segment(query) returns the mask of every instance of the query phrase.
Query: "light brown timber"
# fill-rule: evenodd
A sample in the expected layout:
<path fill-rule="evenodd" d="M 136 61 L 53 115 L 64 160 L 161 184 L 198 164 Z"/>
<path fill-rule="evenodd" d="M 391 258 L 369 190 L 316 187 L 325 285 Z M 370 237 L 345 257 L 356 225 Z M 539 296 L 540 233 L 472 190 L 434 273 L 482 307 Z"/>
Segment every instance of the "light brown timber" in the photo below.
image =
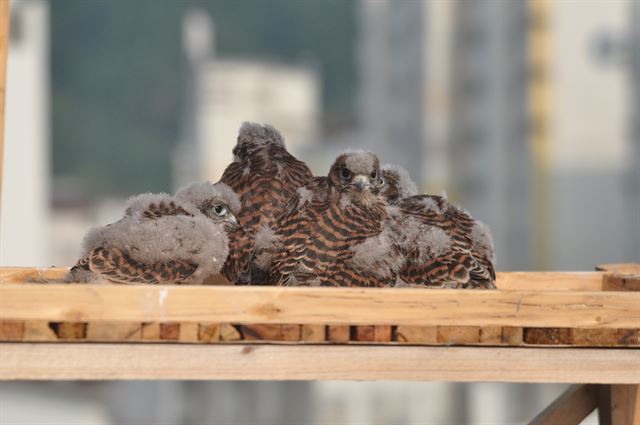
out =
<path fill-rule="evenodd" d="M 301 340 L 308 342 L 326 342 L 327 333 L 326 326 L 322 325 L 301 325 Z"/>
<path fill-rule="evenodd" d="M 327 327 L 327 340 L 330 342 L 340 343 L 344 343 L 349 342 L 350 338 L 350 326 L 346 325 L 331 325 Z"/>
<path fill-rule="evenodd" d="M 497 272 L 496 285 L 500 290 L 533 290 L 564 291 L 602 291 L 602 279 L 605 273 L 600 271 L 594 272 Z M 69 269 L 65 267 L 39 268 L 17 267 L 5 267 L 0 269 L 0 283 L 43 283 L 47 282 L 52 283 L 61 282 Z M 222 276 L 215 276 L 206 282 L 215 285 L 221 285 L 227 283 Z"/>
<path fill-rule="evenodd" d="M 636 328 L 640 322 L 640 292 L 510 291 L 432 289 L 391 289 L 315 288 L 167 286 L 128 286 L 120 285 L 0 284 L 0 320 L 42 320 L 74 322 L 101 321 L 152 322 L 156 321 L 297 324 L 404 325 L 436 326 L 443 323 L 453 326 L 501 326 L 603 328 Z"/>
<path fill-rule="evenodd" d="M 528 425 L 579 425 L 597 406 L 597 397 L 595 385 L 572 385 L 530 422 Z"/>
<path fill-rule="evenodd" d="M 411 380 L 426 381 L 568 383 L 640 383 L 639 354 L 637 350 L 625 349 L 462 347 L 373 346 L 357 345 L 273 345 L 137 344 L 1 343 L 0 348 L 0 379 L 57 379 L 61 380 L 84 379 L 98 380 L 102 379 L 273 380 Z"/>
<path fill-rule="evenodd" d="M 611 385 L 611 425 L 636 425 L 640 424 L 640 385 Z"/>

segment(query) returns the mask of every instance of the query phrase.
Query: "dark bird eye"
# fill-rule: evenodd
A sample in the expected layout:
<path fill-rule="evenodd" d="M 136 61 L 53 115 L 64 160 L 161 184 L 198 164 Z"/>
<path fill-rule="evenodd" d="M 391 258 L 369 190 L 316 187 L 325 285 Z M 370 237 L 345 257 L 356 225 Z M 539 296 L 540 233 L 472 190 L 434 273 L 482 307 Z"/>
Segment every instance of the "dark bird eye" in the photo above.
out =
<path fill-rule="evenodd" d="M 340 171 L 340 176 L 344 179 L 349 179 L 351 176 L 351 172 L 346 168 L 342 168 Z"/>
<path fill-rule="evenodd" d="M 215 214 L 219 216 L 223 216 L 226 214 L 227 210 L 226 206 L 225 206 L 222 204 L 215 204 L 213 208 Z"/>
<path fill-rule="evenodd" d="M 375 170 L 370 174 L 372 175 L 370 175 L 372 179 L 376 179 L 378 175 L 377 170 Z"/>

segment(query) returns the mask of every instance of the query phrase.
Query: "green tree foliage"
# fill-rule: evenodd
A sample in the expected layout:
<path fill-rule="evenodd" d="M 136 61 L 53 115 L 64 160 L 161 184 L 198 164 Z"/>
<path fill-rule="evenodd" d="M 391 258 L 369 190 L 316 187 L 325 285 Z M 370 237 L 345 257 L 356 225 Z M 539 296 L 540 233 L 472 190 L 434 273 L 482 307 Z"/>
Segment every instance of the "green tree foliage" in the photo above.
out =
<path fill-rule="evenodd" d="M 188 7 L 199 7 L 209 12 L 215 21 L 217 53 L 221 55 L 257 57 L 293 62 L 311 61 L 319 70 L 322 77 L 325 127 L 351 118 L 354 89 L 354 17 L 356 2 L 337 0 L 312 1 L 298 0 L 248 0 L 200 1 L 159 0 L 56 0 L 51 2 L 53 114 L 53 167 L 55 175 L 73 176 L 84 182 L 89 190 L 98 194 L 128 194 L 143 191 L 160 191 L 170 189 L 171 152 L 179 137 L 183 103 L 185 66 L 181 45 L 181 18 Z"/>

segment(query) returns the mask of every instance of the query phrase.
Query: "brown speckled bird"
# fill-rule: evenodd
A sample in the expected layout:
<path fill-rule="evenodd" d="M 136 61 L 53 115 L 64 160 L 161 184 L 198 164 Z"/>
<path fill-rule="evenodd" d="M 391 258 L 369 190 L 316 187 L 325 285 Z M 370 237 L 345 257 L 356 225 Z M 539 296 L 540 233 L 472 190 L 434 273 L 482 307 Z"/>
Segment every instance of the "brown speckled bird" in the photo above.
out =
<path fill-rule="evenodd" d="M 64 279 L 69 282 L 87 282 L 103 280 L 121 283 L 137 283 L 156 284 L 160 283 L 201 284 L 209 277 L 219 273 L 228 255 L 229 233 L 237 227 L 235 215 L 239 208 L 239 201 L 234 192 L 226 185 L 204 182 L 192 184 L 178 191 L 175 196 L 164 194 L 145 194 L 134 197 L 128 201 L 125 216 L 117 222 L 89 230 L 83 242 L 83 256 Z"/>
<path fill-rule="evenodd" d="M 340 155 L 333 164 L 327 177 L 318 177 L 302 188 L 291 198 L 285 211 L 279 218 L 276 233 L 280 247 L 274 257 L 270 282 L 278 285 L 349 286 L 391 286 L 396 280 L 397 259 L 387 255 L 390 245 L 382 246 L 378 243 L 380 238 L 388 241 L 383 234 L 383 225 L 387 217 L 386 202 L 378 193 L 380 182 L 380 170 L 378 158 L 370 152 L 354 151 Z"/>
<path fill-rule="evenodd" d="M 309 182 L 314 177 L 304 162 L 297 159 L 287 151 L 281 134 L 271 126 L 244 122 L 240 130 L 236 145 L 233 150 L 234 160 L 226 169 L 220 181 L 233 189 L 239 197 L 241 206 L 237 217 L 241 227 L 230 235 L 231 242 L 229 258 L 223 269 L 223 273 L 230 281 L 241 284 L 267 284 L 275 238 L 273 229 L 276 218 L 281 214 L 289 199 L 296 193 L 297 189 Z"/>
<path fill-rule="evenodd" d="M 382 172 L 384 181 L 380 191 L 390 204 L 388 225 L 395 244 L 404 258 L 404 263 L 399 272 L 398 285 L 461 288 L 494 288 L 495 275 L 494 268 L 495 260 L 492 236 L 487 226 L 483 223 L 474 219 L 466 212 L 452 204 L 444 196 L 422 195 L 415 195 L 415 185 L 405 170 L 396 166 L 384 166 Z"/>

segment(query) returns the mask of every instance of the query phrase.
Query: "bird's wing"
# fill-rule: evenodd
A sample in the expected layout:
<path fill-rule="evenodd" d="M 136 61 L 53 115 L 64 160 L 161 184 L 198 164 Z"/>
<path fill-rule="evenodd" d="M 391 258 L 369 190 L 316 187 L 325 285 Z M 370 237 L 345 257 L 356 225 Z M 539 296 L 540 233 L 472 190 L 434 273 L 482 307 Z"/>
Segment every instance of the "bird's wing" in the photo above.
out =
<path fill-rule="evenodd" d="M 237 215 L 242 231 L 231 237 L 230 255 L 222 271 L 228 279 L 238 283 L 264 284 L 270 281 L 272 258 L 271 248 L 256 248 L 254 238 L 264 228 L 275 228 L 278 217 L 283 214 L 298 189 L 312 179 L 312 173 L 304 162 L 298 160 L 286 151 L 283 145 L 275 143 L 266 145 L 242 156 L 227 167 L 220 181 L 231 187 L 240 199 L 241 207 Z"/>
<path fill-rule="evenodd" d="M 244 169 L 246 165 L 238 161 L 230 163 L 223 173 L 220 182 L 224 183 L 230 187 L 239 197 L 243 197 L 241 192 L 246 185 L 245 183 L 246 177 L 246 173 L 244 173 Z"/>
<path fill-rule="evenodd" d="M 250 266 L 253 250 L 253 238 L 249 237 L 241 226 L 229 233 L 229 253 L 222 269 L 222 273 L 226 279 L 236 284 L 246 285 L 251 283 Z"/>
<path fill-rule="evenodd" d="M 167 202 L 163 201 L 156 203 L 152 202 L 148 204 L 146 208 L 141 212 L 141 216 L 148 219 L 155 219 L 166 216 L 174 216 L 179 215 L 192 216 L 194 215 L 190 213 L 181 206 L 172 200 Z"/>
<path fill-rule="evenodd" d="M 296 193 L 288 201 L 283 211 L 278 217 L 274 226 L 274 230 L 280 241 L 279 248 L 273 253 L 269 275 L 269 279 L 270 283 L 278 285 L 286 285 L 293 275 L 298 269 L 306 254 L 306 248 L 309 243 L 309 203 L 302 200 L 300 195 Z"/>
<path fill-rule="evenodd" d="M 121 283 L 143 283 L 150 284 L 173 283 L 186 283 L 196 270 L 198 266 L 190 261 L 178 259 L 164 262 L 159 262 L 152 264 L 146 264 L 139 262 L 134 259 L 126 252 L 120 249 L 113 247 L 111 248 L 99 247 L 91 251 L 89 258 L 89 267 L 91 271 L 98 274 L 108 280 Z"/>
<path fill-rule="evenodd" d="M 494 288 L 495 274 L 491 259 L 487 257 L 486 252 L 478 249 L 471 236 L 475 221 L 469 214 L 451 204 L 445 199 L 438 196 L 420 195 L 404 199 L 400 204 L 401 223 L 410 218 L 411 226 L 397 226 L 400 232 L 412 232 L 412 234 L 404 239 L 400 248 L 406 258 L 405 264 L 400 273 L 400 277 L 405 283 L 429 286 Z M 438 235 L 446 235 L 447 249 L 435 247 Z M 433 244 L 424 236 L 434 233 Z M 422 238 L 423 244 L 416 238 Z"/>
<path fill-rule="evenodd" d="M 70 283 L 88 283 L 95 280 L 97 276 L 90 271 L 89 264 L 89 257 L 84 257 L 79 259 L 76 263 L 69 271 L 64 277 L 64 281 Z"/>

